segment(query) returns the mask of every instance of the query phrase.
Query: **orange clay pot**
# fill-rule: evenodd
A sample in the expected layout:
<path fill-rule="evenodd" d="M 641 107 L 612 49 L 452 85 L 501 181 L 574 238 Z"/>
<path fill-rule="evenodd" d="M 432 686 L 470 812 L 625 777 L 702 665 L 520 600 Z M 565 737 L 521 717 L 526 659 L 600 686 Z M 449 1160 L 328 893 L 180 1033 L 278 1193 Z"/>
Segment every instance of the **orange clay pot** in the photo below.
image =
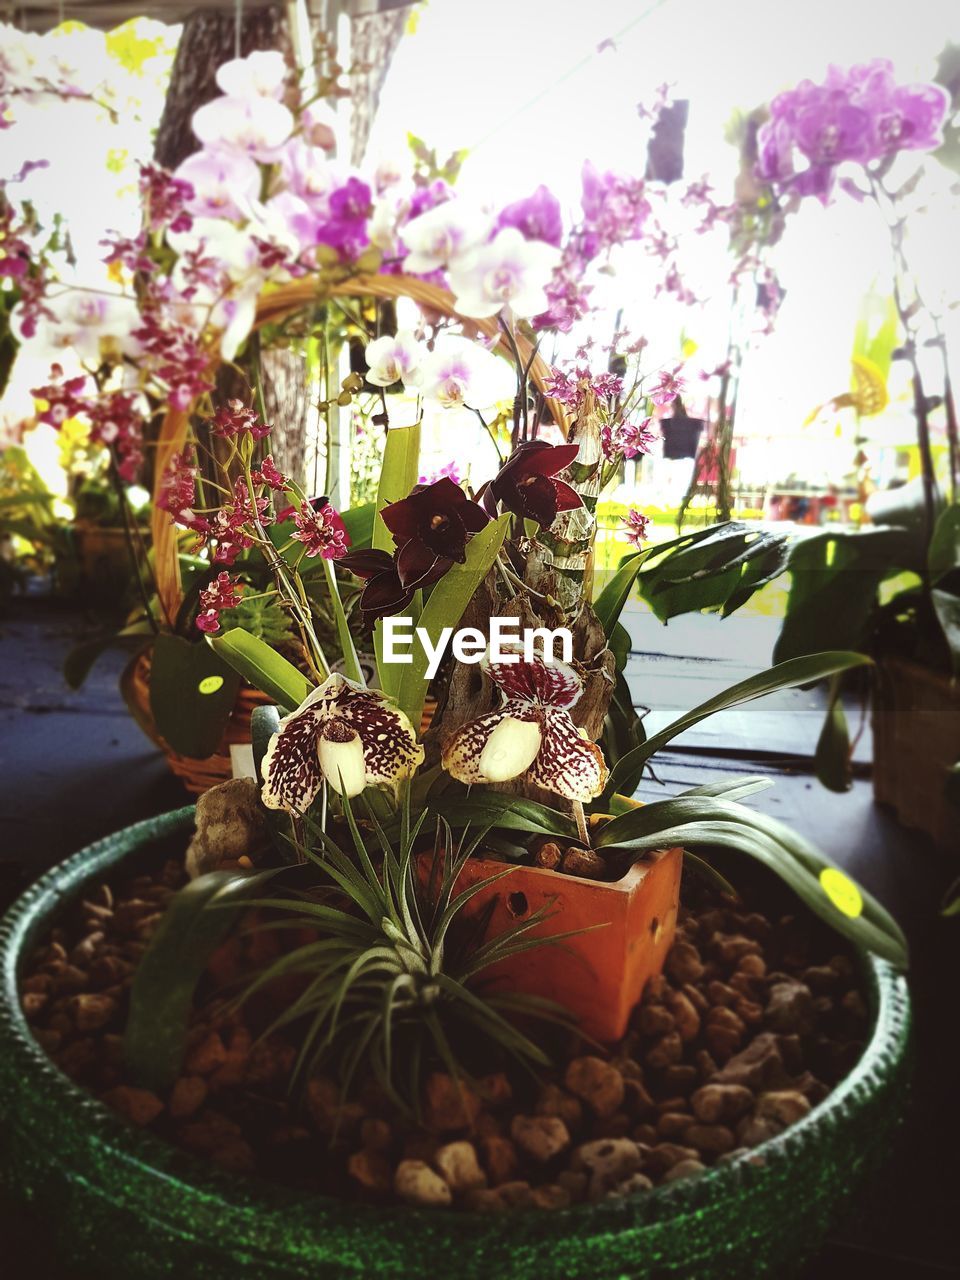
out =
<path fill-rule="evenodd" d="M 683 850 L 674 848 L 654 852 L 633 866 L 618 882 L 600 882 L 523 864 L 471 900 L 464 913 L 473 916 L 496 898 L 486 937 L 491 938 L 550 903 L 552 915 L 526 936 L 547 937 L 575 930 L 590 929 L 556 944 L 533 948 L 503 961 L 488 971 L 500 986 L 557 1001 L 573 1013 L 582 1029 L 601 1042 L 613 1042 L 626 1033 L 629 1017 L 650 978 L 660 973 L 676 929 Z M 504 863 L 471 857 L 462 870 L 457 885 L 461 893 L 474 883 L 504 870 Z"/>

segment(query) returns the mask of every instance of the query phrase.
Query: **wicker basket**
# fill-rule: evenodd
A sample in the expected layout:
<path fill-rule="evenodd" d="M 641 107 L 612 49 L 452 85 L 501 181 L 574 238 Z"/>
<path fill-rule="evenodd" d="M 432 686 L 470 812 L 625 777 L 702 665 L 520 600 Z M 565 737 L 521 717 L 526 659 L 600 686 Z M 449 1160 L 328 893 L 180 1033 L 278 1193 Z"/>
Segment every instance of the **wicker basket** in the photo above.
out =
<path fill-rule="evenodd" d="M 947 774 L 960 759 L 960 682 L 903 659 L 888 659 L 879 663 L 873 702 L 873 728 L 874 750 L 873 775 L 875 800 L 892 807 L 903 826 L 926 832 L 942 850 L 960 853 L 960 805 L 947 794 Z"/>
<path fill-rule="evenodd" d="M 256 326 L 276 322 L 316 302 L 320 298 L 331 296 L 386 299 L 409 297 L 429 312 L 461 322 L 467 331 L 479 332 L 489 338 L 499 336 L 506 348 L 506 340 L 495 319 L 469 320 L 458 316 L 451 293 L 437 286 L 405 276 L 355 276 L 336 282 L 314 278 L 300 279 L 264 294 L 257 309 Z M 165 751 L 171 769 L 195 795 L 231 777 L 229 744 L 250 743 L 249 718 L 255 706 L 269 701 L 251 688 L 242 689 L 218 752 L 204 760 L 195 760 L 173 752 L 154 729 L 149 701 L 149 661 L 129 672 L 128 695 L 146 732 Z M 177 533 L 166 512 L 156 504 L 162 478 L 173 455 L 182 451 L 187 439 L 190 412 L 168 409 L 159 432 L 156 451 L 152 538 L 157 591 L 163 615 L 171 625 L 182 602 Z M 532 361 L 529 372 L 532 383 L 543 392 L 549 367 L 538 354 Z M 559 428 L 566 433 L 567 415 L 563 405 L 548 396 L 547 404 Z M 527 341 L 517 338 L 521 359 L 528 360 L 533 353 Z"/>

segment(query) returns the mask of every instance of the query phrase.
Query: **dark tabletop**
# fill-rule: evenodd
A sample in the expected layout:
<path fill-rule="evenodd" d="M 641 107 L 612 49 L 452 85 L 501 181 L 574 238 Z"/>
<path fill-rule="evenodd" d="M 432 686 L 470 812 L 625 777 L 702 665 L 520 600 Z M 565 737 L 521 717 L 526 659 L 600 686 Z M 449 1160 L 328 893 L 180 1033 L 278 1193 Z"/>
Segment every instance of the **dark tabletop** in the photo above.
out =
<path fill-rule="evenodd" d="M 805 1280 L 909 1279 L 960 1275 L 958 1244 L 960 1114 L 955 1032 L 959 1012 L 960 921 L 940 919 L 938 910 L 945 888 L 960 872 L 960 859 L 936 853 L 925 838 L 901 829 L 890 814 L 874 805 L 869 777 L 870 729 L 866 723 L 854 757 L 855 777 L 851 791 L 841 796 L 825 791 L 811 775 L 812 757 L 822 717 L 822 692 L 788 691 L 721 715 L 687 732 L 655 760 L 656 778 L 647 778 L 637 794 L 645 800 L 665 797 L 722 773 L 768 773 L 777 785 L 750 800 L 805 833 L 875 894 L 900 921 L 912 945 L 911 983 L 916 1009 L 916 1066 L 908 1119 L 885 1167 L 805 1274 Z M 4 904 L 46 868 L 92 841 L 136 820 L 179 806 L 190 799 L 127 712 L 116 683 L 127 657 L 108 650 L 94 667 L 82 689 L 71 692 L 62 678 L 63 657 L 79 639 L 96 633 L 103 624 L 41 596 L 8 604 L 0 623 L 0 897 Z M 648 708 L 647 732 L 769 663 L 777 622 L 768 618 L 679 617 L 664 628 L 650 614 L 630 606 L 623 617 L 634 641 L 627 676 L 636 703 Z M 847 708 L 854 729 L 861 721 L 855 702 Z"/>

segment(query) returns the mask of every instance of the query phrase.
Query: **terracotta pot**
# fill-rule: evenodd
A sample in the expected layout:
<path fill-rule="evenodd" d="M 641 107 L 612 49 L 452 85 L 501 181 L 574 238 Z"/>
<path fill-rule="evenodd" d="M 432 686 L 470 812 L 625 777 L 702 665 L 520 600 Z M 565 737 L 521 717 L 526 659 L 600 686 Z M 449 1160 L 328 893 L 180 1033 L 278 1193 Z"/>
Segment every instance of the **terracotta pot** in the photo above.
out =
<path fill-rule="evenodd" d="M 0 924 L 0 1180 L 20 1217 L 76 1271 L 106 1280 L 161 1280 L 180 1273 L 194 1280 L 327 1280 L 375 1276 L 382 1280 L 425 1280 L 454 1274 L 459 1280 L 667 1280 L 726 1280 L 738 1276 L 788 1280 L 817 1249 L 869 1172 L 885 1159 L 905 1102 L 910 1010 L 906 981 L 883 961 L 860 958 L 872 1013 L 866 1048 L 849 1075 L 801 1121 L 774 1138 L 701 1175 L 643 1193 L 559 1211 L 531 1210 L 496 1215 L 406 1208 L 376 1209 L 225 1172 L 132 1126 L 61 1074 L 34 1039 L 19 1007 L 18 977 L 27 956 L 66 910 L 105 876 L 130 872 L 182 852 L 194 821 L 191 808 L 139 823 L 75 855 L 35 884 Z"/>
<path fill-rule="evenodd" d="M 535 948 L 506 960 L 489 971 L 492 978 L 513 990 L 554 1000 L 572 1011 L 588 1034 L 603 1042 L 614 1042 L 625 1033 L 631 1011 L 639 1001 L 646 982 L 661 971 L 675 934 L 682 866 L 682 850 L 675 848 L 652 853 L 647 860 L 635 864 L 619 882 L 601 882 L 525 865 L 515 866 L 509 876 L 477 894 L 464 911 L 473 916 L 495 901 L 486 936 L 494 937 L 546 905 L 552 914 L 527 936 L 546 937 L 577 930 L 586 930 L 555 945 Z M 467 862 L 457 883 L 460 891 L 505 869 L 503 863 L 473 858 Z"/>
<path fill-rule="evenodd" d="M 925 832 L 945 851 L 960 853 L 960 801 L 952 797 L 947 785 L 951 769 L 960 761 L 960 682 L 909 661 L 898 659 L 885 659 L 878 663 L 873 700 L 873 779 L 875 800 L 892 807 L 903 826 Z"/>

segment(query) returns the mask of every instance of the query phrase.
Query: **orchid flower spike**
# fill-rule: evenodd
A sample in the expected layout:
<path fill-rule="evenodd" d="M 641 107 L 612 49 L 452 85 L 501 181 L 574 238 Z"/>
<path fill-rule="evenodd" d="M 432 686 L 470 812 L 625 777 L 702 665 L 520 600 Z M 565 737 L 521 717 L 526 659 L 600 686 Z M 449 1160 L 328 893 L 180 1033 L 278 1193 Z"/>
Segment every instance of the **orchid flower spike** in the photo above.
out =
<path fill-rule="evenodd" d="M 480 665 L 501 692 L 502 704 L 498 709 L 464 724 L 443 744 L 442 765 L 453 777 L 467 784 L 504 782 L 525 773 L 531 783 L 570 800 L 587 802 L 602 792 L 608 773 L 600 748 L 573 721 L 568 710 L 578 701 L 584 684 L 574 668 L 561 662 L 548 663 L 538 656 L 527 662 L 519 651 L 501 647 L 501 652 L 516 653 L 516 661 L 493 662 L 488 653 Z"/>
<path fill-rule="evenodd" d="M 305 815 L 325 779 L 335 791 L 352 799 L 368 786 L 390 786 L 395 789 L 401 780 L 412 775 L 423 761 L 424 751 L 407 716 L 378 691 L 364 689 L 335 672 L 310 693 L 297 710 L 280 721 L 278 732 L 272 737 L 261 766 L 263 782 L 262 799 L 267 808 Z"/>

